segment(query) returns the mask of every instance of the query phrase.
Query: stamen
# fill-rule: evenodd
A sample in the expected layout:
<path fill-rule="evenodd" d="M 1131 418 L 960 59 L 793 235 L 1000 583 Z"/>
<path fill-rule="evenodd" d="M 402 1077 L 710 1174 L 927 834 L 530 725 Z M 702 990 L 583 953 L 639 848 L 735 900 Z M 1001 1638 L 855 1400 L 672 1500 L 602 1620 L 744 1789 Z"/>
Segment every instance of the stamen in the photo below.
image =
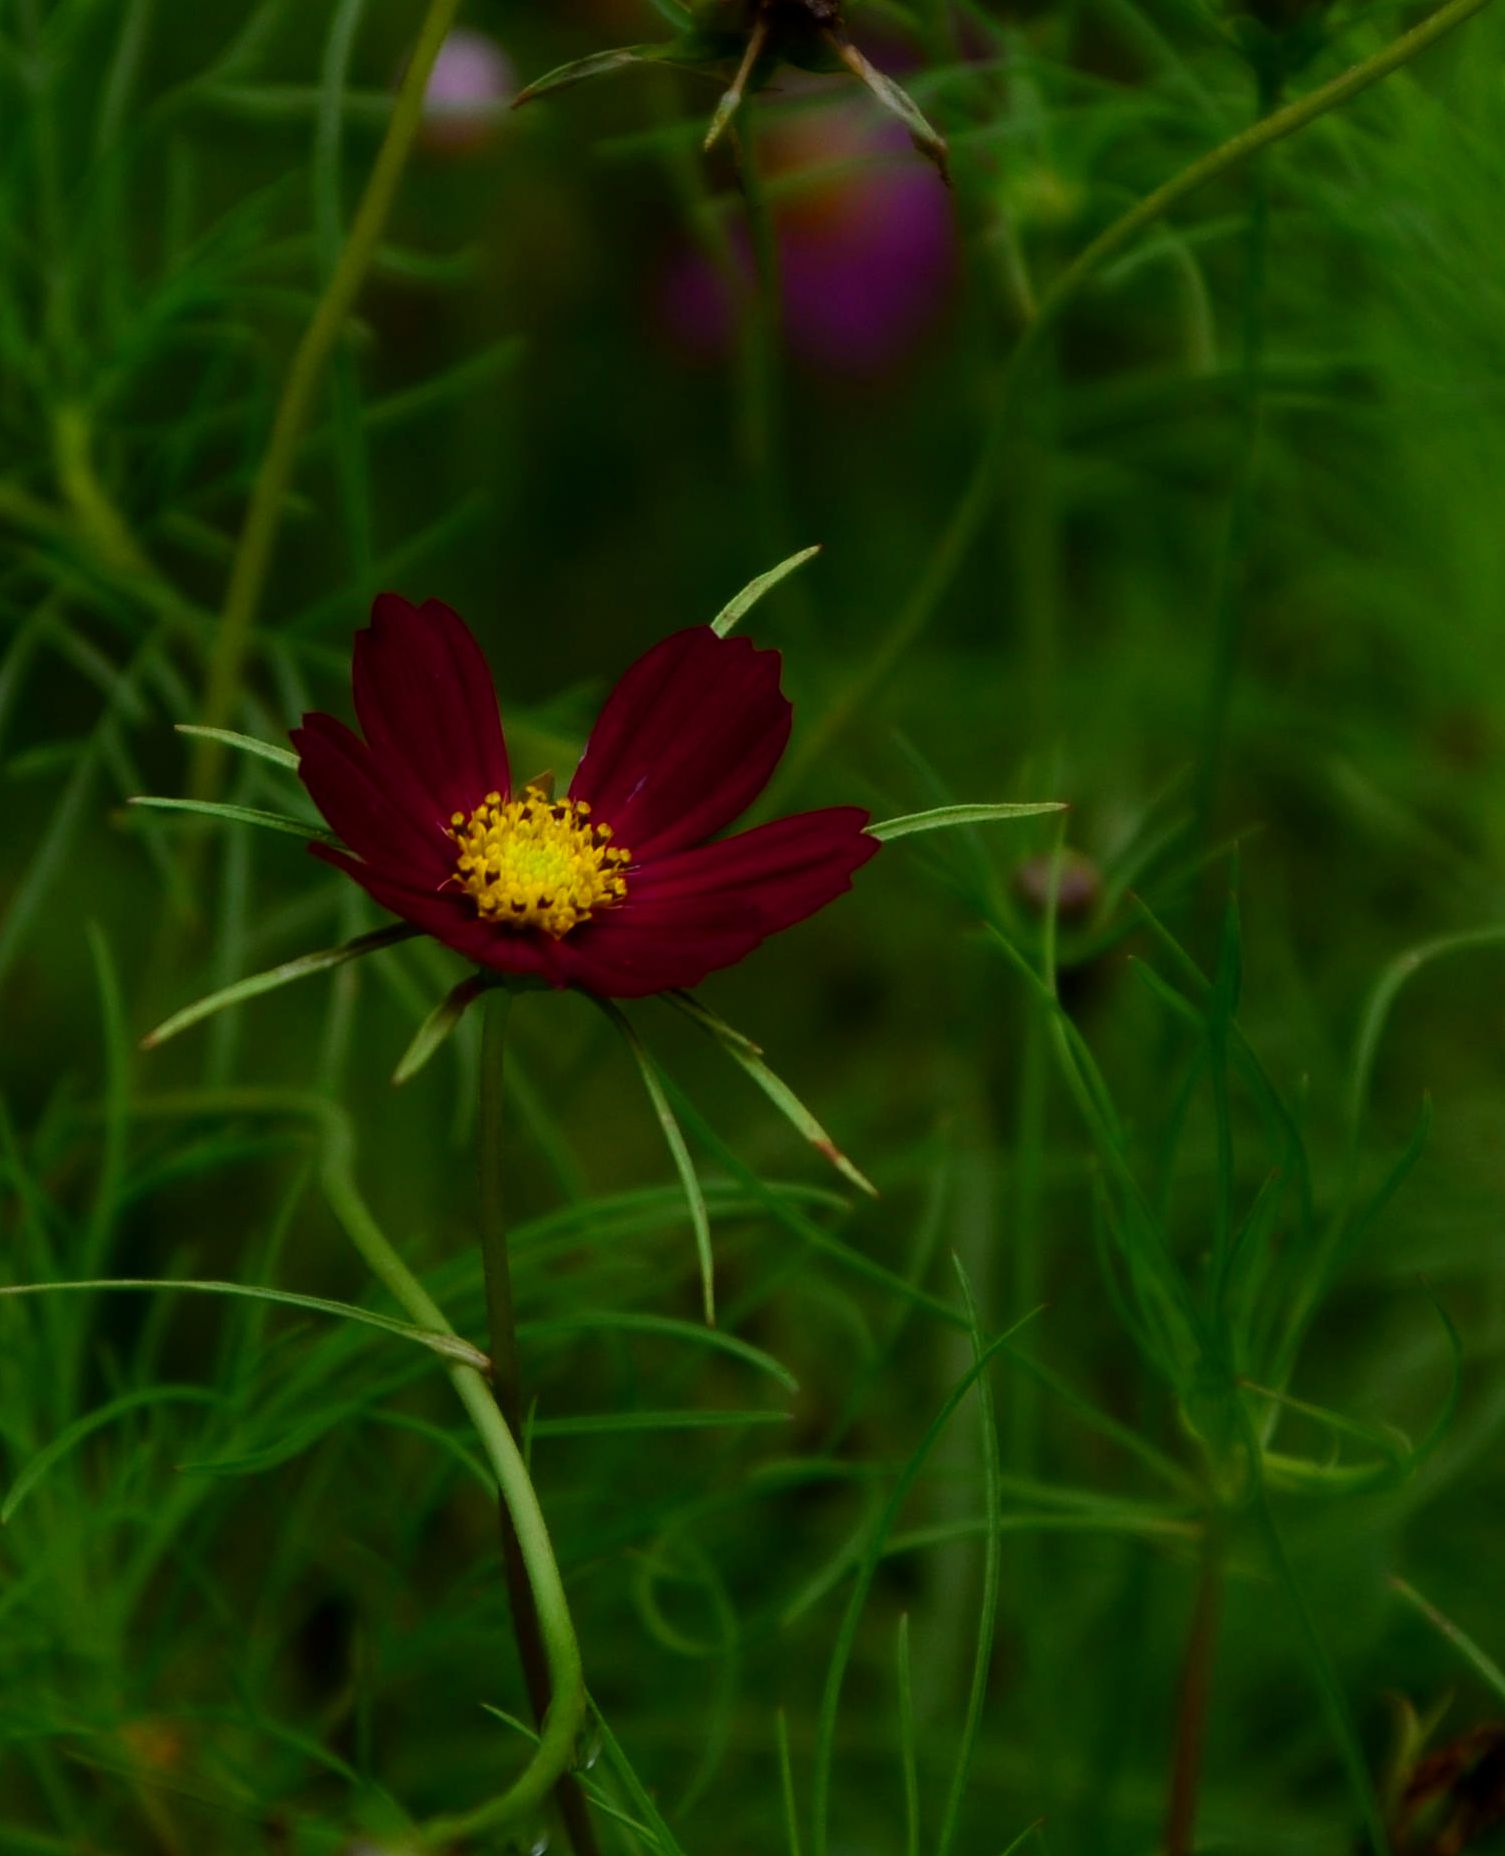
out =
<path fill-rule="evenodd" d="M 454 878 L 474 899 L 481 918 L 520 927 L 538 927 L 557 939 L 591 918 L 595 910 L 612 906 L 626 895 L 630 850 L 613 845 L 610 825 L 590 823 L 590 805 L 570 799 L 555 800 L 531 785 L 517 798 L 504 802 L 500 793 L 490 792 L 472 814 L 452 813 L 450 834 L 460 848 Z"/>

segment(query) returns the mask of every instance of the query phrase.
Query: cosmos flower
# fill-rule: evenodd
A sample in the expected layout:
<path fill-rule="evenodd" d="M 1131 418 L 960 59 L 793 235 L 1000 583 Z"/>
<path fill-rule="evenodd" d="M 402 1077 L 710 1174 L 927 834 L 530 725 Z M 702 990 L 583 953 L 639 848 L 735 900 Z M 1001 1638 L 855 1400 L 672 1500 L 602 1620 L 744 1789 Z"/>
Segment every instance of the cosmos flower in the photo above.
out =
<path fill-rule="evenodd" d="M 304 785 L 346 850 L 315 842 L 309 849 L 351 876 L 381 905 L 487 970 L 606 997 L 635 997 L 697 984 L 707 973 L 739 961 L 767 937 L 813 914 L 850 887 L 852 874 L 880 848 L 863 809 L 843 805 L 795 815 L 717 840 L 764 789 L 787 743 L 792 711 L 779 686 L 780 654 L 700 626 L 665 637 L 626 671 L 601 710 L 566 796 L 555 799 L 543 783 L 513 785 L 490 669 L 475 638 L 450 607 L 383 594 L 354 646 L 353 697 L 364 739 L 328 715 L 310 714 L 291 735 Z"/>
<path fill-rule="evenodd" d="M 708 151 L 728 129 L 748 94 L 765 87 L 784 65 L 817 73 L 845 68 L 906 128 L 915 147 L 934 163 L 943 180 L 948 177 L 948 145 L 902 88 L 871 63 L 849 37 L 841 0 L 684 0 L 684 28 L 668 41 L 596 52 L 551 71 L 525 87 L 515 99 L 514 107 L 549 93 L 636 64 L 664 63 L 677 68 L 716 73 L 730 80 L 713 115 L 704 145 Z"/>

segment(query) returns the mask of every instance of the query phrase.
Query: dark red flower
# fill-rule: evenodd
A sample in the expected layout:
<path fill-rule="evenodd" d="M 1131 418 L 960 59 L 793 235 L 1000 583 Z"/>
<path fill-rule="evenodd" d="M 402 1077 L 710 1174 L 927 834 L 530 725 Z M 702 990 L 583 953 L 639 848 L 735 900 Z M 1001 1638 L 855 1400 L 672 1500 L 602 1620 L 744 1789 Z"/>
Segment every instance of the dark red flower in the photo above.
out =
<path fill-rule="evenodd" d="M 364 740 L 327 714 L 310 714 L 292 734 L 304 785 L 348 852 L 315 842 L 312 852 L 346 871 L 383 906 L 484 967 L 610 997 L 634 997 L 692 985 L 832 901 L 879 846 L 860 807 L 835 807 L 799 814 L 711 843 L 763 791 L 788 741 L 792 709 L 779 689 L 780 654 L 699 626 L 666 637 L 627 670 L 601 710 L 566 797 L 556 800 L 535 787 L 513 790 L 492 678 L 480 647 L 457 613 L 435 600 L 420 606 L 384 593 L 354 647 L 353 696 Z"/>

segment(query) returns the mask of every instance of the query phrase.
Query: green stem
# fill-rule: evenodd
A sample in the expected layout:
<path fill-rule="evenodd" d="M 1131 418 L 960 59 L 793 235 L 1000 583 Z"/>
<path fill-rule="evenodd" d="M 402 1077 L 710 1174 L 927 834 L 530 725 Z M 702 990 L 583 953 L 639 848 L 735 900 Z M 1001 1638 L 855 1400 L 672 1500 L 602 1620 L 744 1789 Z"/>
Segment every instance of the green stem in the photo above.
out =
<path fill-rule="evenodd" d="M 1018 382 L 1039 341 L 1109 259 L 1189 197 L 1275 143 L 1294 134 L 1396 71 L 1489 4 L 1491 0 L 1449 0 L 1422 22 L 1307 95 L 1271 113 L 1202 156 L 1136 203 L 1087 245 L 1039 296 L 1035 317 L 1026 325 L 995 383 L 988 433 L 968 484 L 920 580 L 888 631 L 875 645 L 836 703 L 804 736 L 801 748 L 788 759 L 790 782 L 807 770 L 880 688 L 945 596 L 993 509 L 992 480 L 1012 427 L 1006 417 Z"/>
<path fill-rule="evenodd" d="M 224 727 L 232 717 L 252 630 L 269 569 L 298 446 L 317 387 L 374 256 L 420 122 L 425 90 L 437 54 L 458 10 L 460 0 L 430 0 L 419 37 L 395 100 L 387 130 L 341 255 L 292 359 L 232 564 L 223 613 L 206 680 L 200 719 L 209 726 Z M 189 777 L 189 794 L 203 799 L 215 790 L 223 758 L 223 746 L 212 741 L 197 741 Z"/>
<path fill-rule="evenodd" d="M 529 1765 L 503 1794 L 472 1810 L 429 1822 L 420 1833 L 424 1846 L 451 1846 L 512 1823 L 536 1811 L 570 1766 L 587 1705 L 579 1647 L 546 1525 L 523 1456 L 497 1405 L 487 1378 L 476 1368 L 459 1362 L 445 1368 L 474 1425 L 517 1537 L 546 1652 L 553 1698 Z M 249 1088 L 227 1088 L 148 1098 L 138 1103 L 138 1113 L 194 1116 L 206 1114 L 298 1115 L 312 1123 L 319 1133 L 320 1184 L 332 1211 L 371 1272 L 416 1325 L 453 1337 L 455 1329 L 385 1236 L 362 1199 L 354 1179 L 354 1132 L 349 1118 L 332 1100 L 316 1095 Z"/>
<path fill-rule="evenodd" d="M 1308 1663 L 1364 1826 L 1364 1839 L 1371 1856 L 1391 1856 L 1391 1847 L 1380 1803 L 1372 1781 L 1346 1695 L 1304 1593 L 1298 1583 L 1268 1501 L 1262 1473 L 1262 1449 L 1257 1434 L 1240 1397 L 1237 1410 L 1250 1465 L 1253 1514 L 1258 1531 L 1262 1535 L 1277 1584 L 1282 1588 L 1293 1614 L 1306 1651 Z"/>
<path fill-rule="evenodd" d="M 1242 647 L 1247 588 L 1253 538 L 1258 466 L 1265 411 L 1264 369 L 1270 217 L 1270 175 L 1265 150 L 1251 161 L 1240 361 L 1240 422 L 1238 452 L 1214 607 L 1212 652 L 1203 712 L 1202 741 L 1194 788 L 1197 835 L 1204 842 L 1209 834 L 1224 760 L 1232 696 Z M 1257 74 L 1256 127 L 1271 115 L 1278 101 L 1280 77 L 1263 69 Z"/>
<path fill-rule="evenodd" d="M 500 986 L 488 992 L 483 1009 L 483 1035 L 479 1089 L 479 1128 L 480 1237 L 495 1395 L 502 1414 L 515 1433 L 521 1432 L 523 1414 L 503 1189 L 503 1143 L 505 1127 L 504 1080 L 504 1048 L 512 995 Z"/>
<path fill-rule="evenodd" d="M 521 1437 L 524 1413 L 505 1213 L 504 1174 L 505 1103 L 504 1098 L 505 1041 L 513 996 L 503 988 L 493 988 L 485 999 L 478 1110 L 480 1236 L 492 1369 L 491 1392 L 510 1436 Z M 498 1507 L 501 1547 L 513 1627 L 531 1708 L 541 1728 L 548 1722 L 551 1700 L 549 1658 L 522 1545 L 508 1502 L 503 1498 Z M 555 1785 L 555 1798 L 576 1856 L 596 1856 L 597 1846 L 585 1796 L 574 1777 L 565 1772 Z"/>
<path fill-rule="evenodd" d="M 1165 1856 L 1191 1856 L 1195 1848 L 1195 1830 L 1205 1736 L 1216 1647 L 1224 1562 L 1223 1537 L 1216 1517 L 1210 1518 L 1203 1536 L 1199 1580 L 1181 1673 L 1164 1844 Z"/>

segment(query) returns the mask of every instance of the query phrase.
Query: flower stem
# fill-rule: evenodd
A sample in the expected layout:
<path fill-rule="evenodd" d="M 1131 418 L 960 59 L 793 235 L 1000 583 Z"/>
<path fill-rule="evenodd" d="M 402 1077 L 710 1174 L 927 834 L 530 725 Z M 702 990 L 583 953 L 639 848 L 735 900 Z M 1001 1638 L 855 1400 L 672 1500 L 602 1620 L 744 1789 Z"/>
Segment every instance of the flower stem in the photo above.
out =
<path fill-rule="evenodd" d="M 505 1214 L 502 1149 L 505 1129 L 503 1069 L 506 1031 L 511 1009 L 511 993 L 499 986 L 488 993 L 483 1006 L 483 1036 L 479 1088 L 478 1150 L 480 1202 L 480 1237 L 495 1397 L 504 1418 L 516 1435 L 521 1433 L 523 1414 Z"/>
<path fill-rule="evenodd" d="M 1223 1573 L 1222 1532 L 1215 1518 L 1209 1520 L 1203 1538 L 1199 1578 L 1181 1673 L 1169 1789 L 1164 1849 L 1166 1856 L 1192 1856 L 1206 1726 L 1216 1648 Z"/>
<path fill-rule="evenodd" d="M 221 621 L 209 665 L 199 719 L 210 727 L 226 727 L 232 717 L 252 630 L 269 569 L 298 446 L 317 387 L 374 256 L 420 122 L 425 91 L 437 54 L 458 10 L 460 0 L 430 0 L 415 48 L 398 90 L 384 139 L 343 249 L 292 359 L 233 559 Z M 213 794 L 224 758 L 221 743 L 198 739 L 187 782 L 190 796 L 204 798 Z"/>
<path fill-rule="evenodd" d="M 578 1644 L 544 1518 L 515 1436 L 503 1420 L 488 1382 L 477 1367 L 457 1361 L 445 1369 L 475 1428 L 516 1535 L 547 1656 L 554 1697 L 528 1766 L 504 1793 L 473 1809 L 426 1823 L 417 1834 L 423 1847 L 447 1846 L 517 1822 L 535 1811 L 568 1770 L 587 1705 Z M 386 1237 L 361 1196 L 354 1176 L 355 1136 L 350 1117 L 328 1097 L 300 1092 L 230 1087 L 138 1099 L 138 1114 L 197 1116 L 208 1114 L 295 1115 L 311 1123 L 318 1137 L 320 1184 L 328 1205 L 367 1266 L 414 1323 L 436 1333 L 455 1335 L 443 1312 Z"/>
<path fill-rule="evenodd" d="M 1226 752 L 1226 738 L 1241 649 L 1255 521 L 1258 466 L 1265 411 L 1264 371 L 1271 192 L 1268 151 L 1263 150 L 1250 162 L 1250 197 L 1246 236 L 1239 383 L 1239 443 L 1214 607 L 1212 647 L 1202 722 L 1202 745 L 1193 792 L 1199 839 L 1208 838 Z M 1256 127 L 1272 113 L 1279 101 L 1279 75 L 1262 68 L 1257 74 Z"/>
<path fill-rule="evenodd" d="M 504 1065 L 506 1031 L 511 1009 L 511 994 L 500 986 L 489 991 L 484 1007 L 478 1114 L 480 1233 L 492 1369 L 491 1393 L 497 1410 L 512 1438 L 521 1437 L 524 1414 L 505 1214 L 503 1146 L 505 1132 Z M 501 1548 L 513 1627 L 532 1713 L 542 1729 L 549 1714 L 551 1695 L 548 1660 L 535 1599 L 513 1514 L 504 1496 L 498 1506 Z M 586 1800 L 575 1778 L 564 1772 L 555 1786 L 555 1798 L 576 1856 L 595 1856 L 597 1847 Z"/>

